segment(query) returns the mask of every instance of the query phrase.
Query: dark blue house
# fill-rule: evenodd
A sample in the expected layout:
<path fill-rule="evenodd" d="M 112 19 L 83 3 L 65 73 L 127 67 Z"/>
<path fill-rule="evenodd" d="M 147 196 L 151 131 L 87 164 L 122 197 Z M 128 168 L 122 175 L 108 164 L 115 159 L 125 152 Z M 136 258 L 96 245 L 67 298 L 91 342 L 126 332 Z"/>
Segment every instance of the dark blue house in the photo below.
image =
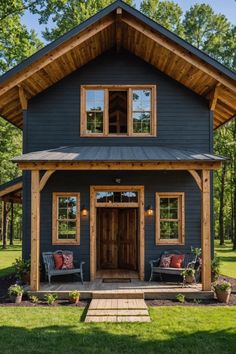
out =
<path fill-rule="evenodd" d="M 191 246 L 202 248 L 202 280 L 203 290 L 211 290 L 211 257 L 213 244 L 212 171 L 221 167 L 223 158 L 213 155 L 213 129 L 217 128 L 234 117 L 236 108 L 236 74 L 164 28 L 122 2 L 117 1 L 41 50 L 0 78 L 0 102 L 1 116 L 23 130 L 23 155 L 14 159 L 23 171 L 23 257 L 28 258 L 31 254 L 31 290 L 38 290 L 40 282 L 39 268 L 42 252 L 61 249 L 72 250 L 76 259 L 85 261 L 85 279 L 92 280 L 107 273 L 144 279 L 149 277 L 149 261 L 156 258 L 165 250 L 177 250 L 188 253 Z"/>

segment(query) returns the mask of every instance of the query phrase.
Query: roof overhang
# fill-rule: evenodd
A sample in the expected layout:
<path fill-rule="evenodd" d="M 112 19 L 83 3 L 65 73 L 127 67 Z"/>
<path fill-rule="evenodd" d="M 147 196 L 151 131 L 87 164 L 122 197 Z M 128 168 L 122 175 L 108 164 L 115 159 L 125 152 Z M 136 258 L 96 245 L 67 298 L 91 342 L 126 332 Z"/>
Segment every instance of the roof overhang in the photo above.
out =
<path fill-rule="evenodd" d="M 22 177 L 19 177 L 1 185 L 0 186 L 0 199 L 4 200 L 2 201 L 17 203 L 22 203 L 22 192 L 23 184 Z"/>
<path fill-rule="evenodd" d="M 116 47 L 117 51 L 124 48 L 172 78 L 209 101 L 209 107 L 214 113 L 214 128 L 218 127 L 236 116 L 236 73 L 230 70 L 180 38 L 121 1 L 117 1 L 112 4 L 41 50 L 8 72 L 0 78 L 0 115 L 21 129 L 23 125 L 23 111 L 27 109 L 28 100 L 38 94 L 109 49 Z"/>

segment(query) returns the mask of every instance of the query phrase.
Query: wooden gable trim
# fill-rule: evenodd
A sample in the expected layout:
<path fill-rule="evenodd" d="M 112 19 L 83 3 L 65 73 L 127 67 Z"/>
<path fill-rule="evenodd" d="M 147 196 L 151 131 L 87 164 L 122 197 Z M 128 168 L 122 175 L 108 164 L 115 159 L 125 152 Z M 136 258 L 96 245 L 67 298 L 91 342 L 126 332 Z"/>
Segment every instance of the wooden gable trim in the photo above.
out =
<path fill-rule="evenodd" d="M 171 51 L 174 54 L 188 62 L 190 64 L 196 67 L 203 72 L 208 75 L 209 75 L 223 85 L 229 88 L 236 93 L 236 85 L 228 79 L 222 76 L 222 75 L 205 63 L 202 62 L 191 54 L 176 44 L 171 42 L 167 39 L 158 35 L 146 26 L 142 24 L 131 18 L 126 17 L 122 17 L 122 21 L 132 28 L 140 32 L 144 35 L 152 40 L 156 43 Z"/>
<path fill-rule="evenodd" d="M 6 195 L 11 193 L 14 192 L 15 192 L 23 188 L 23 183 L 21 182 L 19 182 L 11 186 L 7 187 L 4 189 L 0 191 L 0 198 L 6 196 Z"/>
<path fill-rule="evenodd" d="M 76 38 L 72 38 L 51 52 L 45 55 L 40 59 L 28 67 L 17 74 L 12 78 L 7 81 L 9 82 L 5 84 L 0 90 L 0 96 L 8 91 L 15 86 L 20 84 L 23 81 L 27 79 L 31 76 L 51 63 L 61 56 L 74 48 L 78 46 L 95 35 L 99 32 L 105 29 L 115 22 L 113 17 L 108 16 L 107 18 L 103 18 L 99 23 L 85 30 L 79 34 Z"/>

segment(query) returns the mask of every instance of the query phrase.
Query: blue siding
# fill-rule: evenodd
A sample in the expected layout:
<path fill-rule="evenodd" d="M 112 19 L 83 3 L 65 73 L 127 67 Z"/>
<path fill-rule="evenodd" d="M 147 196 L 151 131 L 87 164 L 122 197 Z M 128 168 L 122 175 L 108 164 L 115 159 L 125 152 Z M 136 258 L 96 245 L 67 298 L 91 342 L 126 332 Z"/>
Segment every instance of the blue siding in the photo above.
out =
<path fill-rule="evenodd" d="M 155 217 L 145 217 L 145 273 L 147 278 L 149 274 L 149 260 L 157 258 L 164 249 L 178 249 L 182 251 L 190 251 L 191 245 L 199 248 L 201 243 L 200 216 L 201 196 L 197 187 L 190 174 L 180 171 L 170 172 L 158 171 L 142 172 L 126 171 L 122 172 L 108 171 L 104 173 L 103 171 L 63 171 L 59 171 L 52 176 L 41 195 L 41 252 L 46 251 L 60 249 L 72 249 L 77 260 L 82 260 L 86 262 L 85 269 L 85 278 L 89 280 L 89 217 L 85 218 L 81 217 L 81 242 L 80 246 L 52 246 L 52 191 L 63 191 L 80 192 L 81 196 L 81 204 L 89 208 L 89 191 L 90 185 L 113 185 L 116 177 L 121 178 L 123 185 L 144 185 L 145 191 L 145 207 L 151 204 L 155 207 L 155 192 L 185 192 L 185 207 L 186 213 L 185 218 L 186 242 L 184 246 L 173 246 L 155 245 Z M 24 239 L 25 257 L 29 256 L 30 250 L 30 236 Z M 30 206 L 30 193 L 26 197 L 26 203 Z M 27 209 L 25 217 L 30 218 L 30 209 Z"/>

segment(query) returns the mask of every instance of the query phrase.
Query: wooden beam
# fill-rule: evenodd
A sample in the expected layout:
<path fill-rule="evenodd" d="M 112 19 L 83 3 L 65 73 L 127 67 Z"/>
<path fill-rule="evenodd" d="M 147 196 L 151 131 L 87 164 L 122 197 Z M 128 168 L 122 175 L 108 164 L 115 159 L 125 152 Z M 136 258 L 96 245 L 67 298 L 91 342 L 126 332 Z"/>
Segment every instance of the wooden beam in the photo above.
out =
<path fill-rule="evenodd" d="M 32 291 L 39 291 L 40 281 L 39 262 L 40 256 L 40 192 L 39 188 L 40 184 L 40 178 L 39 171 L 31 171 L 31 276 L 30 283 Z"/>
<path fill-rule="evenodd" d="M 121 20 L 122 14 L 122 10 L 121 8 L 117 8 L 116 13 L 116 49 L 117 53 L 119 53 L 121 48 L 122 40 L 122 24 Z"/>
<path fill-rule="evenodd" d="M 86 29 L 80 34 L 70 39 L 69 40 L 43 56 L 44 57 L 37 60 L 37 61 L 30 65 L 25 69 L 18 73 L 8 80 L 8 83 L 1 83 L 0 96 L 15 86 L 18 85 L 38 71 L 45 67 L 64 54 L 81 44 L 95 35 L 99 32 L 105 29 L 115 22 L 113 17 L 107 17 L 100 22 L 94 26 Z"/>
<path fill-rule="evenodd" d="M 130 18 L 122 17 L 122 21 L 126 23 L 127 25 L 140 32 L 147 37 L 152 40 L 157 44 L 162 46 L 186 61 L 187 62 L 196 67 L 203 72 L 216 80 L 223 85 L 227 87 L 234 92 L 236 92 L 236 87 L 235 83 L 231 80 L 226 78 L 215 69 L 212 69 L 211 66 L 197 58 L 186 50 L 182 48 L 176 44 L 169 41 L 164 37 L 161 36 L 157 33 L 150 29 L 146 26 Z"/>
<path fill-rule="evenodd" d="M 132 162 L 91 162 L 81 162 L 77 161 L 65 162 L 28 162 L 18 162 L 19 168 L 23 170 L 110 170 L 174 170 L 201 170 L 205 169 L 214 170 L 221 168 L 222 162 L 220 161 L 200 162 L 188 162 L 184 161 L 174 162 Z"/>
<path fill-rule="evenodd" d="M 28 106 L 28 101 L 24 90 L 22 86 L 19 85 L 18 87 L 19 89 L 19 97 L 22 109 L 23 110 L 27 110 Z"/>
<path fill-rule="evenodd" d="M 197 184 L 200 190 L 202 191 L 202 180 L 197 171 L 195 170 L 188 170 L 188 171 L 192 176 Z"/>
<path fill-rule="evenodd" d="M 44 174 L 40 181 L 39 187 L 40 191 L 40 193 L 46 184 L 51 175 L 56 171 L 54 170 L 47 170 Z"/>
<path fill-rule="evenodd" d="M 23 183 L 22 182 L 18 182 L 17 184 L 10 186 L 6 188 L 1 191 L 0 192 L 0 198 L 8 194 L 16 191 L 22 189 L 23 185 Z"/>
<path fill-rule="evenodd" d="M 201 219 L 202 228 L 201 226 L 202 232 L 201 238 L 202 248 L 202 290 L 207 291 L 211 290 L 211 223 L 210 200 L 210 170 L 203 170 L 202 173 L 202 221 Z"/>
<path fill-rule="evenodd" d="M 216 107 L 217 101 L 219 94 L 219 83 L 217 83 L 217 84 L 212 92 L 210 96 L 210 100 L 209 104 L 211 112 L 212 111 L 214 111 Z"/>

